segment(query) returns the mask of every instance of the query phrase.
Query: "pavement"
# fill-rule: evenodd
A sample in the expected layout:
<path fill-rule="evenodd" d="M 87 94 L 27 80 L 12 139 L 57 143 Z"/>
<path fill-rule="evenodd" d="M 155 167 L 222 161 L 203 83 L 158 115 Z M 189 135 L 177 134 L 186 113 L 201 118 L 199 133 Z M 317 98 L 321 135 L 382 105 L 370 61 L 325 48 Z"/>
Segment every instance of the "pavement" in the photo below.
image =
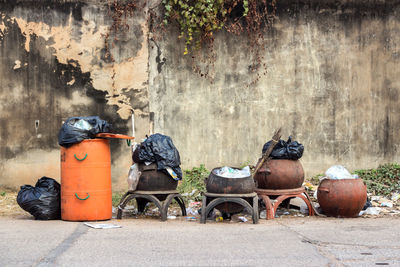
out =
<path fill-rule="evenodd" d="M 158 218 L 142 219 L 129 218 L 102 222 L 116 224 L 123 227 L 114 229 L 93 229 L 80 222 L 52 221 L 35 221 L 28 217 L 0 217 L 0 266 L 374 266 L 379 265 L 400 266 L 400 217 L 337 219 L 339 218 L 302 217 L 277 218 L 273 220 L 261 220 L 256 226 L 251 223 L 208 222 L 204 226 L 197 221 L 187 221 L 183 218 L 161 222 Z"/>

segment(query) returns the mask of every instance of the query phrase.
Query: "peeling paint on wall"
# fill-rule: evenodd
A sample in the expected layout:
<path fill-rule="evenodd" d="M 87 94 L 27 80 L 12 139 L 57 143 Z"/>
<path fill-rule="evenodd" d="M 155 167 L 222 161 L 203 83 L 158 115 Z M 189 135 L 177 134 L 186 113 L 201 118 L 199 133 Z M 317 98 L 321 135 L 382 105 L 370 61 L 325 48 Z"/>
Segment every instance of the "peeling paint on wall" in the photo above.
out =
<path fill-rule="evenodd" d="M 0 3 L 0 156 L 0 169 L 3 174 L 0 180 L 0 184 L 16 188 L 25 183 L 33 183 L 43 175 L 59 179 L 59 147 L 57 143 L 58 132 L 63 122 L 70 116 L 81 116 L 98 115 L 112 124 L 115 133 L 130 134 L 130 121 L 131 109 L 135 110 L 137 125 L 136 133 L 139 140 L 147 134 L 149 121 L 147 82 L 148 70 L 147 31 L 146 19 L 141 10 L 136 16 L 130 19 L 130 32 L 114 34 L 109 42 L 115 61 L 111 61 L 105 57 L 105 37 L 111 24 L 111 20 L 104 4 L 92 4 L 76 1 L 76 3 L 38 3 L 31 1 L 11 3 Z M 127 172 L 131 163 L 130 151 L 125 142 L 111 141 L 113 184 L 121 190 L 125 185 Z"/>
<path fill-rule="evenodd" d="M 52 51 L 52 55 L 56 57 L 59 62 L 63 64 L 71 64 L 71 60 L 80 64 L 82 72 L 89 72 L 92 80 L 93 87 L 97 90 L 107 92 L 108 104 L 115 105 L 119 107 L 118 113 L 122 119 L 127 119 L 130 117 L 132 108 L 129 104 L 131 101 L 129 96 L 121 91 L 132 88 L 147 90 L 146 86 L 148 77 L 147 67 L 148 63 L 147 38 L 143 38 L 143 42 L 140 49 L 136 55 L 120 60 L 120 63 L 114 62 L 108 63 L 104 62 L 101 58 L 104 47 L 104 40 L 109 30 L 109 25 L 98 25 L 89 13 L 84 11 L 82 24 L 79 30 L 80 32 L 79 37 L 75 36 L 75 27 L 71 13 L 67 25 L 57 26 L 48 25 L 43 22 L 28 22 L 23 18 L 11 17 L 18 25 L 26 39 L 25 44 L 25 49 L 28 53 L 30 49 L 31 36 L 34 35 L 44 38 L 47 43 L 46 47 Z M 147 37 L 147 25 L 144 21 L 141 26 L 142 35 Z"/>

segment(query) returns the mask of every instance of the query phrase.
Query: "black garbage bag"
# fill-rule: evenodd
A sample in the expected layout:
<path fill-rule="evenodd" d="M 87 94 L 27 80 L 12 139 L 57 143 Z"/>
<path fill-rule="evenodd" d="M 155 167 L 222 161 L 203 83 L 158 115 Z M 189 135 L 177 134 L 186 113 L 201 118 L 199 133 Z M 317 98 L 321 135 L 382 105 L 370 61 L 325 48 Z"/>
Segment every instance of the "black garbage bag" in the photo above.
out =
<path fill-rule="evenodd" d="M 296 160 L 302 157 L 304 150 L 304 146 L 296 141 L 292 141 L 292 137 L 290 135 L 287 141 L 281 140 L 277 143 L 271 153 L 270 157 L 274 159 L 285 159 Z M 265 153 L 270 145 L 272 141 L 273 140 L 269 141 L 263 146 L 262 153 Z"/>
<path fill-rule="evenodd" d="M 41 177 L 37 182 L 35 186 L 27 185 L 22 186 L 17 196 L 17 202 L 21 208 L 33 215 L 35 219 L 40 220 L 53 220 L 61 218 L 60 197 L 60 184 L 55 180 L 51 178 L 45 177 Z"/>
<path fill-rule="evenodd" d="M 167 136 L 158 133 L 152 135 L 142 142 L 139 148 L 139 162 L 153 162 L 157 164 L 157 170 L 165 171 L 166 167 L 170 167 L 174 171 L 177 176 L 178 180 L 182 179 L 182 171 L 179 165 L 181 164 L 180 160 L 180 156 L 178 151 L 174 145 L 171 138 Z"/>
<path fill-rule="evenodd" d="M 89 139 L 94 138 L 97 133 L 107 132 L 111 132 L 111 125 L 106 121 L 102 120 L 97 116 L 91 116 L 87 117 L 72 117 L 68 118 L 66 122 L 62 126 L 59 132 L 58 139 L 59 145 L 66 147 L 68 147 L 73 144 L 81 142 L 85 139 Z"/>

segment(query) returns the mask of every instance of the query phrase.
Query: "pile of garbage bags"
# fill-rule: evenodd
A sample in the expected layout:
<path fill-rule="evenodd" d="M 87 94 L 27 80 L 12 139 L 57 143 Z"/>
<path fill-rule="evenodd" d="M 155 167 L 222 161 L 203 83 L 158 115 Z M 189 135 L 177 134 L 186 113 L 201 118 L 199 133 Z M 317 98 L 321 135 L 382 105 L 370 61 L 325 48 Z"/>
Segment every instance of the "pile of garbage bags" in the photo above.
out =
<path fill-rule="evenodd" d="M 301 158 L 303 154 L 304 150 L 304 146 L 296 141 L 292 141 L 292 137 L 290 135 L 287 141 L 281 140 L 276 144 L 271 153 L 270 156 L 273 159 L 285 159 L 296 160 Z M 263 154 L 267 151 L 272 142 L 272 140 L 264 144 L 262 151 Z"/>
<path fill-rule="evenodd" d="M 60 195 L 60 184 L 52 178 L 44 177 L 39 179 L 34 187 L 30 185 L 23 185 L 18 193 L 17 198 L 17 202 L 22 209 L 28 212 L 33 215 L 36 220 L 53 220 L 61 218 Z"/>
<path fill-rule="evenodd" d="M 135 190 L 141 174 L 137 164 L 142 163 L 148 165 L 154 162 L 157 166 L 157 170 L 166 173 L 176 180 L 182 180 L 182 171 L 180 167 L 180 156 L 170 137 L 158 133 L 150 136 L 140 144 L 137 144 L 132 147 L 132 159 L 134 163 L 129 170 L 128 181 L 129 190 Z"/>
<path fill-rule="evenodd" d="M 111 130 L 111 125 L 106 121 L 101 119 L 97 116 L 90 116 L 88 117 L 72 117 L 68 118 L 66 122 L 62 126 L 59 132 L 58 139 L 59 145 L 66 147 L 68 147 L 76 143 L 78 143 L 86 139 L 90 139 L 95 138 L 95 135 L 99 133 L 110 132 Z"/>

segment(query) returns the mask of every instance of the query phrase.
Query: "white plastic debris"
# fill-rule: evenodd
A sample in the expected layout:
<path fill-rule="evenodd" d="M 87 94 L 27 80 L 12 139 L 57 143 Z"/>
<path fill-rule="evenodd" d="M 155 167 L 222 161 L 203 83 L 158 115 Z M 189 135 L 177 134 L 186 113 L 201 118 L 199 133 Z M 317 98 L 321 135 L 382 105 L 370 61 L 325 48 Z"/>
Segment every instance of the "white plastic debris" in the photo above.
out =
<path fill-rule="evenodd" d="M 243 216 L 239 216 L 238 219 L 239 219 L 243 222 L 247 222 L 249 220 L 247 218 Z"/>
<path fill-rule="evenodd" d="M 359 178 L 358 175 L 354 174 L 355 175 L 350 174 L 346 168 L 344 166 L 340 165 L 335 165 L 331 167 L 325 172 L 325 175 L 330 179 L 355 179 Z"/>
<path fill-rule="evenodd" d="M 266 210 L 262 210 L 259 215 L 259 218 L 262 219 L 266 219 Z"/>
<path fill-rule="evenodd" d="M 392 195 L 391 200 L 395 202 L 397 202 L 400 198 L 400 194 L 398 193 L 392 193 Z"/>
<path fill-rule="evenodd" d="M 215 170 L 214 169 L 214 173 L 219 176 L 227 178 L 242 178 L 246 177 L 251 176 L 250 170 L 249 166 L 247 166 L 242 169 L 237 169 L 226 166 L 223 167 Z"/>
<path fill-rule="evenodd" d="M 383 202 L 379 205 L 382 207 L 387 207 L 392 208 L 393 207 L 393 203 L 389 202 Z"/>
<path fill-rule="evenodd" d="M 377 207 L 370 207 L 365 210 L 360 211 L 359 216 L 366 215 L 379 215 L 379 214 L 381 210 L 381 208 Z"/>
<path fill-rule="evenodd" d="M 189 215 L 199 215 L 198 210 L 191 207 L 187 207 L 189 208 L 186 208 L 186 213 Z"/>
<path fill-rule="evenodd" d="M 301 207 L 300 205 L 300 213 L 305 214 L 309 214 L 309 210 L 307 205 L 304 206 L 303 204 Z"/>
<path fill-rule="evenodd" d="M 318 188 L 314 191 L 313 196 L 316 200 L 317 198 Z"/>
<path fill-rule="evenodd" d="M 139 181 L 140 175 L 141 177 L 141 172 L 139 171 L 139 167 L 137 163 L 135 163 L 130 167 L 127 180 L 128 184 L 128 190 L 132 190 L 132 191 L 136 190 Z"/>
<path fill-rule="evenodd" d="M 380 196 L 371 196 L 371 201 L 379 201 L 380 200 Z"/>
<path fill-rule="evenodd" d="M 177 217 L 173 215 L 170 215 L 166 217 L 169 219 L 176 219 Z"/>
<path fill-rule="evenodd" d="M 98 224 L 92 223 L 87 223 L 85 222 L 84 224 L 89 227 L 97 229 L 108 229 L 117 228 L 121 228 L 121 226 L 113 224 L 106 224 L 102 223 Z"/>

